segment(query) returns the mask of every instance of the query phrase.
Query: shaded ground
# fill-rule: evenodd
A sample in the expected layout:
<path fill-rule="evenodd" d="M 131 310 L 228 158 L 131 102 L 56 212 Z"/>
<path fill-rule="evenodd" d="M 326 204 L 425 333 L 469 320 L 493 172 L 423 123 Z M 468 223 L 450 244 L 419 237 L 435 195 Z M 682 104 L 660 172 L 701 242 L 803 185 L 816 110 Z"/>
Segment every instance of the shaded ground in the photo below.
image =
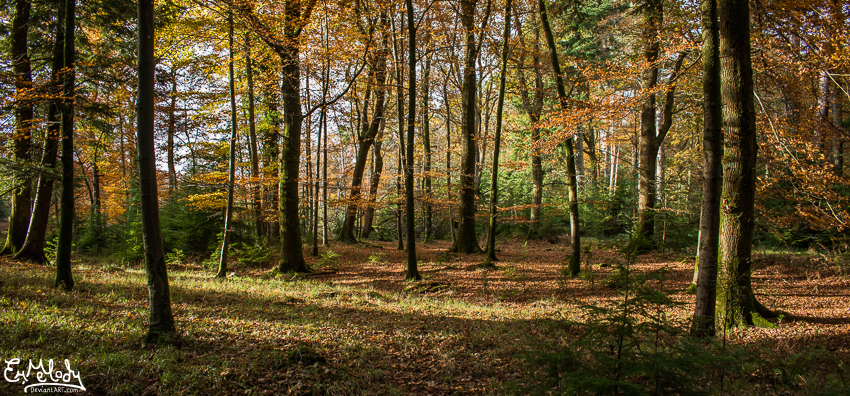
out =
<path fill-rule="evenodd" d="M 601 304 L 619 294 L 605 284 L 613 265 L 625 259 L 613 249 L 596 247 L 586 254 L 582 280 L 561 276 L 565 247 L 542 242 L 500 244 L 498 270 L 473 269 L 483 255 L 446 255 L 447 242 L 417 245 L 424 282 L 414 283 L 403 281 L 405 253 L 396 250 L 394 242 L 351 245 L 335 244 L 329 248 L 340 257 L 307 258 L 320 273 L 304 277 L 268 277 L 268 267 L 239 267 L 225 283 L 211 279 L 214 271 L 190 265 L 172 266 L 170 273 L 175 314 L 182 337 L 179 346 L 156 349 L 140 344 L 147 321 L 147 291 L 142 268 L 117 267 L 109 263 L 76 263 L 74 268 L 78 289 L 70 294 L 52 289 L 53 268 L 0 260 L 0 348 L 4 358 L 71 360 L 91 394 L 482 394 L 503 390 L 504 383 L 533 381 L 537 372 L 524 364 L 525 358 L 562 344 L 574 336 L 561 320 L 575 317 L 579 303 Z M 760 255 L 755 262 L 754 286 L 764 304 L 786 313 L 775 329 L 759 328 L 727 335 L 731 343 L 760 343 L 781 355 L 813 347 L 828 349 L 845 361 L 850 354 L 850 281 L 827 263 L 800 256 Z M 632 268 L 643 272 L 668 267 L 670 276 L 661 285 L 685 304 L 668 313 L 675 318 L 687 318 L 692 310 L 692 296 L 685 293 L 693 274 L 691 259 L 681 254 L 640 256 Z M 0 380 L 0 393 L 20 393 L 23 387 Z M 756 386 L 747 393 L 770 394 L 770 377 L 765 388 Z"/>

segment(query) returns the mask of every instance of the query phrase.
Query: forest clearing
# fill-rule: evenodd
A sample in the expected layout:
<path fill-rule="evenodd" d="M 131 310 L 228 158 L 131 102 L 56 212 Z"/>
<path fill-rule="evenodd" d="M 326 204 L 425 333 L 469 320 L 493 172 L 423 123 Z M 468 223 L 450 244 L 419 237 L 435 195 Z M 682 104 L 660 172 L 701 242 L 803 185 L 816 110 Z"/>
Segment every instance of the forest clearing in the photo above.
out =
<path fill-rule="evenodd" d="M 576 342 L 583 331 L 570 323 L 585 321 L 578 306 L 622 299 L 622 289 L 610 286 L 613 265 L 625 259 L 613 249 L 601 247 L 586 262 L 594 276 L 579 279 L 563 276 L 565 248 L 545 242 L 508 241 L 499 245 L 502 258 L 496 269 L 478 268 L 481 256 L 445 253 L 447 242 L 428 244 L 421 249 L 423 282 L 403 281 L 404 255 L 389 243 L 332 246 L 338 256 L 325 254 L 309 263 L 322 274 L 305 277 L 269 276 L 273 265 L 237 267 L 227 280 L 216 280 L 212 270 L 192 265 L 170 265 L 174 311 L 182 335 L 175 347 L 153 348 L 142 344 L 147 313 L 147 293 L 142 267 L 117 267 L 107 262 L 78 262 L 78 288 L 69 294 L 51 288 L 51 268 L 3 261 L 0 267 L 0 322 L 7 331 L 0 341 L 0 350 L 41 358 L 66 358 L 80 371 L 89 394 L 132 395 L 175 394 L 530 394 L 541 389 L 530 387 L 549 381 L 547 364 L 533 360 Z M 728 353 L 735 356 L 736 364 L 721 367 L 691 356 L 700 372 L 677 372 L 661 379 L 683 388 L 658 394 L 839 395 L 848 390 L 847 358 L 850 354 L 850 277 L 812 254 L 756 253 L 753 276 L 757 295 L 770 307 L 785 313 L 773 328 L 761 327 L 727 333 Z M 661 307 L 675 331 L 662 337 L 669 348 L 671 339 L 682 342 L 693 307 L 693 296 L 686 293 L 693 275 L 693 254 L 674 253 L 641 255 L 631 268 L 640 274 L 668 267 L 666 279 L 651 286 L 667 290 L 680 305 Z M 652 378 L 638 375 L 627 379 L 650 391 Z M 14 394 L 21 385 L 4 383 L 0 391 Z M 632 352 L 629 362 L 647 362 L 650 357 Z M 671 347 L 665 352 L 668 359 L 683 357 Z M 609 353 L 604 345 L 597 345 L 597 354 Z"/>

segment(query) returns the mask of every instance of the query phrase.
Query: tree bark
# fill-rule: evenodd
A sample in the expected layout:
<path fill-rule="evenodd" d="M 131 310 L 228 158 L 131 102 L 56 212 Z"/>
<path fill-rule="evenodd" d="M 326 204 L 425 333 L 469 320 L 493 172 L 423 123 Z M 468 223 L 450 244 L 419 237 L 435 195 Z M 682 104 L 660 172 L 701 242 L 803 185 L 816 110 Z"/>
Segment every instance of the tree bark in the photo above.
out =
<path fill-rule="evenodd" d="M 175 159 L 175 144 L 174 139 L 176 132 L 176 102 L 177 80 L 177 71 L 172 67 L 171 74 L 171 79 L 170 102 L 168 118 L 167 139 L 167 162 L 169 177 L 169 188 L 173 193 L 177 188 L 177 181 Z"/>
<path fill-rule="evenodd" d="M 575 164 L 573 143 L 571 138 L 566 140 L 568 181 L 569 187 L 569 198 L 571 233 L 571 253 L 569 257 L 568 271 L 571 276 L 576 276 L 580 272 L 581 254 L 581 246 L 579 216 L 579 211 L 577 199 L 577 174 Z M 559 100 L 562 111 L 568 111 L 567 96 L 553 35 L 548 20 L 544 0 L 539 0 L 538 4 L 542 27 L 544 32 L 549 50 L 556 81 L 556 86 Z"/>
<path fill-rule="evenodd" d="M 171 307 L 170 293 L 161 232 L 158 199 L 158 191 L 156 175 L 156 160 L 154 134 L 155 101 L 154 10 L 153 0 L 138 0 L 139 50 L 138 60 L 137 121 L 137 146 L 139 169 L 140 198 L 147 279 L 150 307 L 149 326 L 145 341 L 149 343 L 169 343 L 176 333 Z M 73 34 L 67 34 L 68 41 L 72 41 Z M 69 0 L 70 5 L 74 0 Z"/>
<path fill-rule="evenodd" d="M 349 195 L 345 218 L 340 239 L 349 242 L 356 242 L 355 227 L 362 187 L 363 176 L 365 172 L 368 156 L 379 130 L 382 121 L 385 115 L 384 106 L 385 101 L 387 68 L 386 62 L 388 54 L 389 37 L 385 35 L 381 48 L 374 53 L 368 78 L 368 84 L 366 100 L 364 104 L 364 110 L 363 131 L 358 133 L 358 147 Z M 371 121 L 367 122 L 369 92 L 376 92 L 374 112 Z M 382 30 L 386 31 L 389 25 L 387 16 L 384 12 L 381 16 Z"/>
<path fill-rule="evenodd" d="M 422 129 L 424 156 L 423 176 L 424 180 L 424 212 L 425 242 L 432 242 L 434 237 L 433 222 L 433 206 L 432 177 L 431 173 L 432 165 L 431 135 L 430 126 L 430 74 L 431 70 L 430 39 L 430 30 L 426 36 L 425 46 L 427 53 L 425 57 L 425 62 L 423 80 L 423 88 L 422 93 L 423 97 L 422 112 Z"/>
<path fill-rule="evenodd" d="M 642 88 L 643 92 L 650 92 L 641 107 L 640 126 L 639 194 L 638 205 L 638 219 L 634 238 L 639 249 L 645 246 L 654 246 L 653 240 L 655 224 L 656 188 L 656 165 L 659 142 L 657 138 L 656 119 L 656 96 L 654 92 L 658 80 L 659 34 L 663 21 L 663 4 L 661 0 L 645 0 L 642 19 L 644 24 L 643 37 L 643 61 L 647 63 L 647 69 L 644 70 Z"/>
<path fill-rule="evenodd" d="M 59 237 L 56 252 L 56 259 L 57 275 L 54 287 L 63 287 L 67 290 L 72 290 L 74 283 L 71 271 L 71 259 L 73 239 L 73 229 L 75 213 L 74 180 L 74 163 L 73 159 L 74 149 L 74 111 L 75 81 L 75 0 L 67 0 L 65 8 L 65 34 L 64 63 L 65 75 L 63 81 L 64 102 L 62 109 L 62 181 L 62 191 L 61 195 Z"/>
<path fill-rule="evenodd" d="M 28 52 L 28 38 L 31 4 L 29 0 L 15 0 L 15 15 L 12 22 L 11 43 L 11 56 L 13 65 L 15 92 L 14 108 L 16 121 L 14 136 L 14 160 L 19 163 L 28 163 L 30 159 L 30 149 L 32 144 L 33 110 L 33 88 L 31 68 Z M 0 254 L 11 255 L 17 253 L 25 242 L 31 216 L 32 198 L 32 183 L 28 176 L 23 176 L 17 180 L 18 185 L 14 190 L 9 221 L 9 226 L 6 240 Z"/>
<path fill-rule="evenodd" d="M 229 243 L 232 232 L 232 223 L 235 181 L 236 153 L 237 134 L 238 128 L 236 110 L 235 90 L 234 53 L 234 30 L 233 15 L 231 10 L 228 15 L 228 31 L 229 61 L 228 65 L 231 120 L 231 133 L 229 145 L 228 179 L 227 186 L 227 204 L 225 214 L 225 221 L 219 263 L 219 268 L 215 278 L 226 278 L 227 272 Z"/>
<path fill-rule="evenodd" d="M 697 336 L 712 336 L 715 332 L 715 319 L 718 254 L 720 227 L 720 201 L 722 181 L 721 168 L 721 161 L 723 153 L 723 145 L 721 105 L 721 86 L 717 0 L 701 0 L 701 15 L 703 34 L 702 62 L 703 66 L 703 160 L 704 168 L 702 200 L 698 249 L 695 309 L 691 333 Z"/>
<path fill-rule="evenodd" d="M 840 90 L 836 89 L 833 94 L 832 109 L 833 124 L 837 131 L 833 135 L 832 155 L 833 159 L 833 171 L 835 175 L 840 177 L 843 176 L 843 149 L 844 145 L 842 135 L 843 129 L 842 124 L 843 120 L 842 113 L 842 98 Z"/>
<path fill-rule="evenodd" d="M 475 220 L 476 204 L 475 194 L 476 148 L 476 125 L 477 91 L 476 63 L 478 56 L 478 48 L 475 35 L 475 20 L 476 0 L 460 0 L 460 18 L 464 33 L 465 41 L 465 47 L 462 90 L 461 143 L 462 158 L 460 168 L 460 197 L 458 227 L 455 241 L 449 251 L 461 253 L 477 253 L 482 251 L 478 244 Z"/>
<path fill-rule="evenodd" d="M 753 74 L 750 49 L 749 4 L 746 0 L 719 0 L 718 4 L 721 72 L 722 77 L 723 127 L 724 150 L 722 163 L 723 175 L 721 202 L 720 269 L 718 284 L 718 300 L 716 318 L 716 326 L 724 329 L 745 327 L 753 324 L 757 306 L 751 283 L 751 258 L 756 182 L 757 152 L 755 116 L 753 97 Z"/>
<path fill-rule="evenodd" d="M 374 161 L 370 182 L 369 193 L 369 198 L 363 219 L 363 225 L 361 233 L 361 238 L 369 238 L 373 229 L 374 217 L 378 191 L 380 184 L 380 180 L 383 170 L 383 161 L 381 136 L 379 135 L 376 139 L 372 149 L 372 153 Z"/>
<path fill-rule="evenodd" d="M 251 157 L 251 174 L 252 178 L 251 187 L 254 214 L 255 232 L 258 237 L 262 237 L 265 229 L 263 218 L 263 208 L 261 196 L 261 185 L 259 181 L 261 177 L 259 166 L 259 157 L 257 135 L 256 130 L 255 107 L 254 85 L 253 76 L 253 67 L 251 55 L 251 48 L 250 35 L 246 33 L 245 39 L 246 51 L 246 76 L 248 88 L 248 116 L 249 134 Z"/>
<path fill-rule="evenodd" d="M 54 184 L 56 177 L 55 173 L 60 135 L 60 119 L 62 88 L 62 75 L 61 71 L 64 66 L 63 52 L 64 48 L 64 2 L 60 1 L 58 5 L 57 23 L 55 29 L 55 39 L 52 57 L 52 66 L 50 82 L 50 98 L 48 102 L 47 117 L 47 130 L 44 142 L 41 164 L 42 168 L 38 181 L 34 206 L 24 244 L 14 257 L 19 260 L 26 260 L 42 264 L 48 262 L 44 249 Z"/>
<path fill-rule="evenodd" d="M 416 100 L 417 96 L 416 85 L 417 81 L 416 64 L 416 23 L 413 9 L 412 0 L 406 0 L 406 5 L 408 28 L 408 46 L 409 52 L 408 57 L 409 79 L 408 102 L 406 148 L 405 181 L 405 196 L 407 247 L 407 267 L 405 279 L 410 280 L 418 280 L 423 279 L 418 271 L 416 252 L 414 198 L 413 190 L 414 184 L 414 145 Z"/>
<path fill-rule="evenodd" d="M 495 239 L 497 223 L 498 182 L 499 160 L 501 140 L 503 110 L 507 68 L 508 54 L 510 35 L 511 0 L 507 0 L 505 6 L 505 26 L 503 34 L 503 42 L 501 58 L 501 66 L 499 84 L 499 89 L 496 113 L 496 127 L 494 140 L 492 172 L 491 181 L 491 193 L 489 205 L 489 229 L 486 252 L 487 256 L 484 263 L 488 263 L 499 260 L 495 254 Z"/>

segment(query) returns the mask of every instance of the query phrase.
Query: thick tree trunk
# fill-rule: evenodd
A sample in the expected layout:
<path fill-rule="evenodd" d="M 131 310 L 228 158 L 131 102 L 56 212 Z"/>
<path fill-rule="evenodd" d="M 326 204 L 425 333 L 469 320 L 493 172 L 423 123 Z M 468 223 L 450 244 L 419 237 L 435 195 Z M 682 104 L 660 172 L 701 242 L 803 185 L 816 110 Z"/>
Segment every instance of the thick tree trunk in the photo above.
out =
<path fill-rule="evenodd" d="M 579 216 L 579 211 L 577 199 L 577 174 L 575 164 L 573 143 L 571 138 L 566 140 L 568 181 L 569 187 L 569 197 L 571 232 L 571 252 L 569 257 L 568 270 L 571 276 L 576 276 L 580 272 L 581 254 L 581 248 Z M 539 0 L 538 4 L 542 27 L 544 32 L 549 50 L 554 73 L 555 73 L 556 85 L 559 100 L 562 111 L 568 111 L 567 100 L 567 96 L 553 35 L 548 20 L 544 0 Z"/>
<path fill-rule="evenodd" d="M 229 248 L 229 243 L 232 232 L 232 223 L 235 182 L 236 152 L 236 143 L 238 127 L 237 122 L 235 92 L 234 51 L 234 30 L 233 17 L 232 12 L 228 14 L 228 25 L 229 65 L 228 63 L 231 121 L 231 133 L 229 145 L 228 179 L 227 188 L 227 202 L 225 214 L 224 230 L 220 252 L 219 268 L 215 278 L 225 278 L 227 275 L 227 271 Z"/>
<path fill-rule="evenodd" d="M 507 0 L 505 6 L 505 26 L 503 34 L 503 42 L 501 58 L 501 65 L 497 106 L 496 113 L 496 126 L 493 153 L 493 158 L 491 182 L 491 193 L 489 205 L 489 230 L 486 249 L 487 255 L 484 263 L 488 263 L 498 260 L 495 254 L 495 237 L 497 229 L 498 176 L 502 126 L 503 109 L 506 80 L 508 54 L 510 35 L 511 0 Z"/>
<path fill-rule="evenodd" d="M 641 106 L 640 125 L 639 197 L 638 202 L 638 219 L 635 234 L 635 241 L 638 241 L 637 246 L 654 245 L 653 241 L 655 224 L 656 188 L 656 165 L 659 142 L 657 138 L 656 115 L 656 96 L 653 91 L 657 85 L 658 78 L 659 34 L 663 21 L 663 4 L 661 0 L 645 0 L 645 7 L 643 17 L 644 28 L 643 33 L 643 61 L 647 63 L 647 68 L 644 72 L 642 87 L 643 92 L 651 92 Z"/>
<path fill-rule="evenodd" d="M 756 182 L 757 152 L 755 116 L 753 97 L 753 74 L 750 49 L 749 4 L 746 0 L 719 0 L 718 5 L 721 71 L 722 76 L 723 126 L 724 149 L 722 162 L 723 168 L 720 250 L 721 263 L 718 284 L 718 297 L 716 326 L 724 329 L 745 327 L 754 324 L 753 318 L 758 307 L 751 284 L 752 263 L 751 258 Z"/>
<path fill-rule="evenodd" d="M 62 190 L 61 194 L 59 236 L 56 252 L 56 259 L 57 275 L 54 287 L 63 287 L 67 290 L 72 290 L 74 283 L 71 271 L 71 259 L 73 239 L 73 229 L 75 213 L 74 180 L 74 163 L 73 159 L 74 149 L 74 111 L 75 79 L 75 0 L 67 0 L 65 8 L 65 30 L 64 65 L 64 101 L 62 109 L 62 120 L 61 124 L 62 132 Z"/>
<path fill-rule="evenodd" d="M 459 219 L 456 239 L 449 251 L 463 253 L 479 253 L 481 249 L 478 244 L 475 220 L 476 205 L 475 192 L 476 150 L 476 132 L 477 87 L 476 64 L 478 52 L 475 36 L 475 26 L 474 22 L 476 1 L 472 0 L 461 0 L 460 5 L 460 17 L 464 32 L 465 40 L 465 48 L 462 90 L 461 145 L 462 156 L 460 168 L 460 196 Z"/>
<path fill-rule="evenodd" d="M 24 244 L 14 257 L 19 260 L 26 260 L 42 264 L 48 262 L 44 249 L 54 184 L 56 176 L 54 174 L 57 162 L 57 156 L 60 134 L 59 116 L 61 111 L 62 77 L 61 71 L 64 66 L 64 28 L 63 24 L 64 16 L 64 2 L 59 2 L 57 22 L 55 29 L 55 34 L 50 85 L 51 97 L 48 103 L 47 116 L 47 131 L 44 142 L 42 157 L 42 171 L 38 180 L 33 211 L 29 223 Z"/>
<path fill-rule="evenodd" d="M 154 9 L 153 0 L 138 0 L 139 49 L 138 64 L 137 135 L 141 211 L 145 253 L 145 258 L 150 307 L 149 326 L 145 341 L 149 343 L 170 342 L 176 332 L 171 306 L 170 293 L 161 232 L 158 201 L 158 190 L 156 176 L 156 160 L 154 134 L 155 59 L 154 54 Z M 73 35 L 68 33 L 68 41 L 72 41 Z M 69 0 L 70 5 L 74 0 Z"/>
<path fill-rule="evenodd" d="M 720 198 L 722 181 L 721 164 L 723 145 L 721 109 L 721 89 L 717 0 L 703 0 L 701 5 L 703 36 L 702 60 L 703 64 L 703 92 L 704 96 L 703 109 L 703 162 L 704 166 L 703 189 L 698 247 L 697 272 L 696 281 L 697 289 L 693 323 L 691 333 L 698 336 L 712 336 L 715 331 L 715 317 L 719 235 L 720 231 Z"/>
<path fill-rule="evenodd" d="M 369 193 L 369 198 L 363 219 L 363 225 L 361 233 L 361 238 L 369 238 L 373 229 L 374 217 L 378 191 L 380 184 L 380 180 L 383 170 L 382 141 L 379 135 L 373 145 L 372 153 L 374 161 L 370 182 Z"/>
<path fill-rule="evenodd" d="M 408 102 L 406 148 L 405 181 L 405 197 L 407 244 L 407 266 L 405 280 L 418 280 L 423 279 L 418 271 L 416 248 L 414 201 L 413 189 L 414 185 L 414 141 L 417 91 L 416 90 L 417 77 L 416 68 L 416 30 L 417 26 L 414 15 L 412 0 L 406 0 L 408 31 L 408 65 L 409 79 Z"/>
<path fill-rule="evenodd" d="M 30 60 L 28 54 L 28 36 L 30 21 L 31 4 L 29 0 L 15 0 L 15 15 L 12 22 L 11 43 L 11 56 L 13 65 L 15 92 L 16 97 L 14 102 L 16 122 L 14 136 L 14 158 L 17 163 L 28 163 L 30 159 L 31 138 L 34 114 L 33 107 L 32 78 Z M 16 181 L 18 185 L 14 190 L 9 221 L 9 226 L 6 240 L 0 254 L 7 255 L 15 254 L 24 245 L 31 215 L 32 199 L 32 181 L 27 177 L 23 177 Z"/>

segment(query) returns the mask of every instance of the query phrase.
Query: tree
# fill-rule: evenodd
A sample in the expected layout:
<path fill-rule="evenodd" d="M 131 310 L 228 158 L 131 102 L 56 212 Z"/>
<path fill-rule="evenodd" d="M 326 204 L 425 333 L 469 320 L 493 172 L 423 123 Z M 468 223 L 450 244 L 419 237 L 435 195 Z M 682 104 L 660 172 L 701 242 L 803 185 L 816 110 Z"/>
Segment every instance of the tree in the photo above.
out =
<path fill-rule="evenodd" d="M 219 263 L 219 268 L 215 278 L 226 278 L 229 243 L 232 232 L 232 225 L 235 179 L 237 134 L 238 128 L 236 110 L 234 64 L 234 27 L 232 11 L 228 12 L 228 30 L 229 60 L 228 67 L 231 117 L 230 121 L 231 125 L 231 133 L 229 147 L 228 178 L 227 187 L 227 202 L 225 216 L 225 221 Z"/>
<path fill-rule="evenodd" d="M 753 73 L 750 48 L 749 3 L 744 0 L 719 0 L 718 4 L 720 56 L 722 83 L 721 89 L 723 108 L 723 176 L 721 202 L 720 269 L 718 283 L 718 297 L 716 325 L 724 329 L 745 327 L 754 324 L 754 317 L 757 313 L 765 316 L 769 312 L 758 304 L 754 295 L 751 282 L 753 232 L 755 224 L 754 213 L 756 183 L 757 153 Z"/>
<path fill-rule="evenodd" d="M 703 192 L 700 223 L 699 239 L 697 288 L 692 333 L 699 336 L 712 336 L 715 331 L 716 286 L 717 281 L 718 247 L 720 231 L 720 198 L 722 181 L 721 174 L 721 162 L 723 146 L 721 107 L 721 85 L 719 47 L 719 36 L 717 14 L 717 0 L 701 0 L 701 15 L 703 34 L 702 62 L 703 66 L 703 92 L 704 96 L 703 107 Z"/>
<path fill-rule="evenodd" d="M 14 159 L 20 164 L 26 164 L 30 159 L 30 148 L 34 113 L 33 108 L 33 88 L 31 67 L 28 52 L 28 39 L 31 4 L 29 0 L 15 0 L 15 15 L 12 22 L 11 43 L 10 49 L 13 66 L 15 91 L 15 110 Z M 0 254 L 9 255 L 15 254 L 24 245 L 31 215 L 32 195 L 31 179 L 27 176 L 23 175 L 18 179 L 13 196 L 7 237 Z"/>
<path fill-rule="evenodd" d="M 279 56 L 281 64 L 281 95 L 283 111 L 283 129 L 281 135 L 283 141 L 280 153 L 280 198 L 279 207 L 281 246 L 281 255 L 278 267 L 279 272 L 310 272 L 303 257 L 301 232 L 299 221 L 299 191 L 298 184 L 300 164 L 302 113 L 300 93 L 301 70 L 299 57 L 301 33 L 309 21 L 317 0 L 308 0 L 303 6 L 301 0 L 286 0 L 283 6 L 282 18 L 284 26 L 272 29 L 254 12 L 252 3 L 232 3 L 262 40 Z"/>
<path fill-rule="evenodd" d="M 56 287 L 62 286 L 67 290 L 72 290 L 74 283 L 71 272 L 71 256 L 73 240 L 73 230 L 75 211 L 74 182 L 74 118 L 75 70 L 75 0 L 67 0 L 65 5 L 64 76 L 62 119 L 61 123 L 62 135 L 61 155 L 62 163 L 61 196 L 59 236 L 56 252 L 56 261 L 57 275 L 55 283 Z"/>
<path fill-rule="evenodd" d="M 42 157 L 42 170 L 39 176 L 36 191 L 36 196 L 24 244 L 13 258 L 20 260 L 27 260 L 39 263 L 45 263 L 47 259 L 44 249 L 55 177 L 60 130 L 59 120 L 62 100 L 62 84 L 64 61 L 63 55 L 64 47 L 64 17 L 65 1 L 59 1 L 54 37 L 54 44 L 52 56 L 52 68 L 50 76 L 50 96 L 47 112 L 47 130 L 44 141 Z"/>
<path fill-rule="evenodd" d="M 565 141 L 569 190 L 569 198 L 571 233 L 571 253 L 569 257 L 568 270 L 571 276 L 577 276 L 580 270 L 581 256 L 581 247 L 578 200 L 577 183 L 577 176 L 572 136 Z M 539 0 L 538 4 L 541 23 L 549 50 L 555 78 L 559 102 L 562 111 L 568 111 L 568 99 L 553 34 L 549 23 L 544 0 Z"/>
<path fill-rule="evenodd" d="M 460 18 L 465 40 L 463 71 L 463 81 L 461 91 L 462 111 L 460 127 L 462 156 L 460 170 L 460 200 L 457 232 L 454 243 L 449 250 L 453 252 L 466 253 L 476 253 L 481 252 L 476 233 L 475 220 L 476 202 L 475 198 L 476 142 L 477 81 L 476 70 L 476 65 L 481 44 L 484 40 L 480 36 L 476 44 L 476 32 L 475 19 L 477 0 L 460 0 Z M 480 31 L 484 31 L 489 17 L 491 1 L 488 0 L 484 18 Z"/>
<path fill-rule="evenodd" d="M 505 6 L 505 26 L 503 34 L 503 42 L 501 58 L 501 66 L 499 82 L 499 90 L 496 115 L 496 125 L 491 182 L 491 193 L 489 207 L 490 216 L 489 221 L 489 231 L 486 250 L 487 256 L 484 263 L 489 263 L 497 260 L 495 253 L 496 218 L 497 214 L 499 157 L 501 141 L 502 123 L 507 67 L 510 32 L 511 0 L 507 0 Z"/>
<path fill-rule="evenodd" d="M 416 245 L 414 203 L 414 196 L 413 192 L 414 182 L 413 168 L 414 164 L 414 144 L 416 99 L 417 95 L 416 86 L 416 33 L 417 25 L 414 15 L 412 0 L 406 0 L 407 21 L 408 29 L 408 65 L 409 79 L 408 100 L 407 129 L 404 171 L 405 181 L 405 199 L 407 246 L 407 267 L 405 279 L 410 280 L 418 280 L 423 279 L 418 271 L 416 257 Z"/>
<path fill-rule="evenodd" d="M 156 177 L 156 159 L 154 139 L 154 118 L 155 114 L 154 99 L 155 74 L 154 37 L 154 0 L 138 0 L 138 21 L 139 31 L 138 52 L 137 127 L 137 147 L 139 170 L 139 183 L 146 270 L 150 304 L 149 327 L 144 342 L 151 343 L 170 342 L 176 332 L 171 306 L 170 292 L 160 223 L 157 182 Z"/>

